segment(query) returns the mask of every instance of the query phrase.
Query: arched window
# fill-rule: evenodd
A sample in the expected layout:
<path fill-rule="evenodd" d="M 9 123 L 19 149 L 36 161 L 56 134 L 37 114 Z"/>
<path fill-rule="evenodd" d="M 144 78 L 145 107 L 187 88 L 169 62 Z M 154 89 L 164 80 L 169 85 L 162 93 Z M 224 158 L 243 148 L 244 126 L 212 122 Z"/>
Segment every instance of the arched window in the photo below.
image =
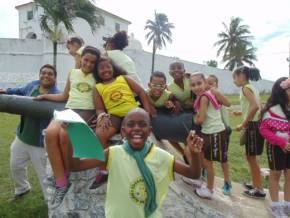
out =
<path fill-rule="evenodd" d="M 37 35 L 35 33 L 31 32 L 27 34 L 26 37 L 28 39 L 37 39 Z"/>

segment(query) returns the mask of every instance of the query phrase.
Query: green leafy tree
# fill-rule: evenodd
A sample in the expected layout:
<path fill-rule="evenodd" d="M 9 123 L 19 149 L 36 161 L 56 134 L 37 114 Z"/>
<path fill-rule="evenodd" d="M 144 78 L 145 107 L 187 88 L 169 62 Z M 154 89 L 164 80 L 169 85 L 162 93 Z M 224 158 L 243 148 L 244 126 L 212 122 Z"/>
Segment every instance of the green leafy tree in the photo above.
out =
<path fill-rule="evenodd" d="M 154 71 L 154 67 L 156 50 L 165 47 L 167 42 L 171 43 L 172 41 L 172 34 L 171 29 L 175 28 L 174 27 L 173 23 L 170 23 L 166 14 L 160 13 L 156 13 L 156 11 L 155 10 L 154 19 L 155 20 L 147 20 L 145 27 L 145 30 L 149 30 L 145 36 L 149 45 L 150 44 L 152 43 L 153 48 L 152 57 L 152 64 L 151 73 L 155 72 Z"/>
<path fill-rule="evenodd" d="M 215 60 L 210 60 L 206 61 L 206 63 L 207 67 L 208 66 L 217 68 L 218 66 L 218 62 Z"/>
<path fill-rule="evenodd" d="M 254 60 L 256 60 L 256 56 L 255 54 L 256 50 L 252 44 L 253 37 L 250 33 L 249 26 L 242 24 L 242 19 L 238 17 L 232 17 L 230 23 L 228 26 L 223 22 L 224 30 L 218 34 L 219 40 L 213 45 L 218 47 L 217 56 L 222 56 L 222 62 L 226 63 L 225 68 L 232 70 L 233 68 L 242 64 L 245 62 L 252 65 Z"/>
<path fill-rule="evenodd" d="M 92 32 L 93 32 L 98 28 L 99 24 L 99 17 L 96 8 L 92 2 L 87 0 L 35 0 L 36 4 L 44 9 L 44 13 L 40 19 L 40 26 L 43 32 L 47 33 L 48 37 L 53 43 L 53 65 L 56 66 L 57 58 L 57 46 L 62 36 L 62 27 L 64 26 L 68 33 L 74 32 L 73 23 L 72 25 L 73 20 L 77 18 L 81 18 L 87 21 L 91 28 Z"/>

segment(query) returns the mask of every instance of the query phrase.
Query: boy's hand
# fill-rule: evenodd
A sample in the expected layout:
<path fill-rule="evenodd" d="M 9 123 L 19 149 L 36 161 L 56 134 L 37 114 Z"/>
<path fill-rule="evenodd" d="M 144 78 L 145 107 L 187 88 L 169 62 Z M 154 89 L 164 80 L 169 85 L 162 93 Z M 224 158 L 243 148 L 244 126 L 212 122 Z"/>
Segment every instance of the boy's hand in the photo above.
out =
<path fill-rule="evenodd" d="M 170 100 L 169 100 L 165 102 L 165 107 L 169 109 L 172 108 L 173 108 L 175 107 L 174 103 Z"/>
<path fill-rule="evenodd" d="M 176 101 L 175 100 L 174 105 L 172 112 L 176 115 L 177 115 L 181 114 L 183 110 L 181 105 L 180 102 Z"/>
<path fill-rule="evenodd" d="M 46 99 L 45 96 L 46 98 L 45 93 L 44 95 L 40 95 L 33 98 L 33 100 L 42 101 L 40 100 L 45 100 Z"/>
<path fill-rule="evenodd" d="M 201 138 L 197 135 L 196 135 L 195 131 L 190 131 L 188 136 L 187 139 L 187 146 L 189 146 L 190 152 L 193 153 L 200 153 L 202 151 L 203 145 L 203 139 Z"/>
<path fill-rule="evenodd" d="M 215 96 L 219 95 L 220 93 L 218 89 L 214 87 L 210 87 L 210 89 L 211 93 Z"/>
<path fill-rule="evenodd" d="M 5 94 L 6 92 L 6 90 L 2 88 L 0 88 L 0 94 Z"/>

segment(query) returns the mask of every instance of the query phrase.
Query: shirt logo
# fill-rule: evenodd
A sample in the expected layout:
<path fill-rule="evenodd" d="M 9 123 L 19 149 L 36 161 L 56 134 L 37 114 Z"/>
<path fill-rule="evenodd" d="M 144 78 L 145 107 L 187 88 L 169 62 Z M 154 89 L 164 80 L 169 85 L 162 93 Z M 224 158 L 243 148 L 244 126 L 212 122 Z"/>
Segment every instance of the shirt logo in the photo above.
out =
<path fill-rule="evenodd" d="M 133 201 L 139 205 L 145 205 L 145 203 L 147 196 L 146 188 L 144 182 L 144 180 L 140 177 L 137 178 L 137 179 L 130 184 L 130 190 L 129 188 L 130 194 L 129 192 L 130 197 Z"/>
<path fill-rule="evenodd" d="M 120 100 L 121 98 L 122 100 L 123 95 L 121 91 L 114 91 L 110 96 L 110 100 L 116 102 Z"/>
<path fill-rule="evenodd" d="M 89 92 L 93 89 L 92 88 L 88 83 L 82 82 L 83 83 L 78 83 L 76 86 L 77 90 L 82 93 Z"/>

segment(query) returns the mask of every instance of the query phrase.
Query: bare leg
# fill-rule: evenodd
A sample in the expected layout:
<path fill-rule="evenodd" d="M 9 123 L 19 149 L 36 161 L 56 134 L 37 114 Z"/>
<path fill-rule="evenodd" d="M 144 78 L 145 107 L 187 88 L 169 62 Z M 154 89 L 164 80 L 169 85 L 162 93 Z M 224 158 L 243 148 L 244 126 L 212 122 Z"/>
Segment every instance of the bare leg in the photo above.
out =
<path fill-rule="evenodd" d="M 290 169 L 286 169 L 284 173 L 285 173 L 285 177 L 284 192 L 284 200 L 290 202 Z"/>
<path fill-rule="evenodd" d="M 71 143 L 66 129 L 62 127 L 60 130 L 60 149 L 62 154 L 64 165 L 64 169 L 66 173 L 68 173 L 70 172 L 71 164 L 73 160 L 73 151 Z"/>
<path fill-rule="evenodd" d="M 279 200 L 279 182 L 282 172 L 283 171 L 280 171 L 270 170 L 269 181 L 269 191 L 272 202 L 278 202 Z"/>
<path fill-rule="evenodd" d="M 213 190 L 214 186 L 214 169 L 213 162 L 211 161 L 207 161 L 209 160 L 204 159 L 204 164 L 208 172 L 207 183 L 207 187 L 211 190 Z"/>
<path fill-rule="evenodd" d="M 225 163 L 221 163 L 221 165 L 223 172 L 224 176 L 224 180 L 227 182 L 230 182 L 229 170 L 229 166 L 228 162 L 223 162 Z"/>
<path fill-rule="evenodd" d="M 60 179 L 64 179 L 65 177 L 64 173 L 65 171 L 63 159 L 61 150 L 60 145 L 61 147 L 59 139 L 61 127 L 61 123 L 54 121 L 52 121 L 46 130 L 45 136 L 46 148 L 49 159 L 55 178 Z"/>
<path fill-rule="evenodd" d="M 249 164 L 251 175 L 253 183 L 253 186 L 258 189 L 261 190 L 263 190 L 262 183 L 262 181 L 260 173 L 260 168 L 257 162 L 256 157 L 257 156 L 247 156 L 247 160 Z"/>

